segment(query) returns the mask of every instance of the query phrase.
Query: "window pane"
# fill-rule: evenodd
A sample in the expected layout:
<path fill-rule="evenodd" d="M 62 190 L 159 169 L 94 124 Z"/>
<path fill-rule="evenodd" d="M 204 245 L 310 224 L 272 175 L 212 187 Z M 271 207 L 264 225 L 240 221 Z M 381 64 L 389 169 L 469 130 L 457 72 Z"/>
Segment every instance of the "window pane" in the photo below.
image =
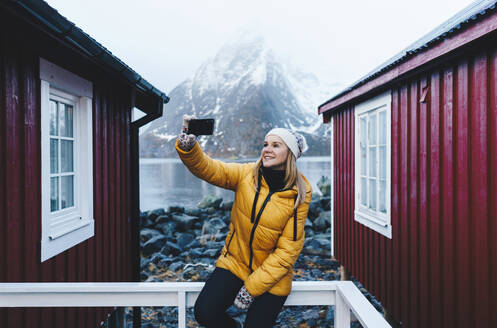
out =
<path fill-rule="evenodd" d="M 372 177 L 376 177 L 376 147 L 370 147 L 369 150 L 369 176 Z"/>
<path fill-rule="evenodd" d="M 376 205 L 376 199 L 377 195 L 376 186 L 376 179 L 369 179 L 369 208 L 375 211 L 376 211 L 377 206 Z"/>
<path fill-rule="evenodd" d="M 386 146 L 380 146 L 379 148 L 378 146 L 379 156 L 379 175 L 380 179 L 386 179 L 386 169 L 387 165 L 386 160 Z"/>
<path fill-rule="evenodd" d="M 361 190 L 360 201 L 361 205 L 366 206 L 367 206 L 367 179 L 365 178 L 361 178 Z"/>
<path fill-rule="evenodd" d="M 50 141 L 50 173 L 58 173 L 58 139 L 55 139 L 51 138 Z"/>
<path fill-rule="evenodd" d="M 364 148 L 361 144 L 360 154 L 361 168 L 361 175 L 367 175 L 367 158 L 366 156 L 367 154 L 365 145 Z"/>
<path fill-rule="evenodd" d="M 359 132 L 360 136 L 360 155 L 361 175 L 367 175 L 367 157 L 366 159 L 367 151 L 367 129 L 366 116 L 364 116 L 360 118 L 360 128 Z"/>
<path fill-rule="evenodd" d="M 383 111 L 379 113 L 379 122 L 378 126 L 379 132 L 378 130 L 379 138 L 379 144 L 386 144 L 386 128 L 387 130 L 386 121 L 386 111 Z"/>
<path fill-rule="evenodd" d="M 377 144 L 376 139 L 376 123 L 377 125 L 376 118 L 376 113 L 369 115 L 369 139 L 368 141 L 369 145 L 375 145 Z"/>
<path fill-rule="evenodd" d="M 55 101 L 51 100 L 50 101 L 50 135 L 57 136 L 58 134 L 58 119 L 57 104 Z"/>
<path fill-rule="evenodd" d="M 69 140 L 61 140 L 61 172 L 73 172 L 73 141 Z"/>
<path fill-rule="evenodd" d="M 71 176 L 65 176 L 61 177 L 61 209 L 62 209 L 74 206 L 74 178 L 71 174 Z"/>
<path fill-rule="evenodd" d="M 59 110 L 60 116 L 60 135 L 66 137 L 73 137 L 73 108 L 72 106 L 60 103 L 59 106 L 60 112 Z"/>
<path fill-rule="evenodd" d="M 380 180 L 379 202 L 379 211 L 383 213 L 386 213 L 386 181 L 384 180 Z"/>
<path fill-rule="evenodd" d="M 364 116 L 360 118 L 360 144 L 366 146 L 367 142 L 367 129 L 366 116 Z"/>
<path fill-rule="evenodd" d="M 51 178 L 50 195 L 50 202 L 51 212 L 57 211 L 59 209 L 58 205 L 59 203 L 58 198 L 59 192 L 59 188 L 58 177 L 54 177 L 56 178 Z"/>

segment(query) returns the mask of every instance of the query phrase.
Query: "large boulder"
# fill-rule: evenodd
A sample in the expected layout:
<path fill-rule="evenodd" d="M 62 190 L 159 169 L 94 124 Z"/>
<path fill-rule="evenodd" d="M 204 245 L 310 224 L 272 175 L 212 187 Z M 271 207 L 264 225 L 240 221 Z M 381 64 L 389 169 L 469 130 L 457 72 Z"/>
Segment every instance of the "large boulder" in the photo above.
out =
<path fill-rule="evenodd" d="M 318 217 L 318 218 L 314 220 L 313 225 L 313 229 L 318 232 L 322 232 L 326 231 L 327 226 L 327 222 L 324 218 L 320 217 Z"/>
<path fill-rule="evenodd" d="M 194 248 L 190 249 L 190 256 L 197 258 L 202 256 L 204 251 L 205 251 L 204 248 L 200 247 L 196 248 Z"/>
<path fill-rule="evenodd" d="M 156 226 L 156 228 L 162 232 L 165 236 L 172 237 L 177 230 L 177 228 L 178 224 L 176 222 L 172 221 L 164 223 Z"/>
<path fill-rule="evenodd" d="M 187 249 L 198 248 L 198 247 L 202 247 L 202 246 L 199 240 L 199 237 L 195 237 L 195 239 L 186 246 Z"/>
<path fill-rule="evenodd" d="M 176 243 L 169 241 L 167 241 L 165 247 L 160 251 L 164 254 L 172 255 L 173 256 L 177 256 L 182 252 L 182 248 Z"/>
<path fill-rule="evenodd" d="M 152 210 L 148 212 L 148 219 L 152 221 L 153 222 L 155 222 L 156 218 L 162 215 L 166 214 L 166 213 L 163 208 L 158 209 Z"/>
<path fill-rule="evenodd" d="M 328 226 L 332 225 L 331 224 L 331 211 L 323 211 L 319 214 L 319 218 L 323 218 L 324 219 L 328 222 Z"/>
<path fill-rule="evenodd" d="M 174 214 L 173 213 L 172 218 L 177 224 L 177 230 L 183 232 L 193 228 L 195 224 L 195 222 L 199 221 L 199 217 L 192 216 L 185 214 Z"/>
<path fill-rule="evenodd" d="M 331 256 L 331 242 L 330 238 L 325 239 L 323 238 L 317 238 L 313 237 L 315 238 L 310 238 L 306 239 L 303 251 L 301 251 L 305 254 L 310 255 Z"/>
<path fill-rule="evenodd" d="M 216 258 L 220 255 L 221 249 L 208 249 L 203 252 L 203 256 L 205 256 L 211 258 Z"/>
<path fill-rule="evenodd" d="M 320 215 L 321 211 L 321 204 L 320 200 L 313 200 L 309 205 L 308 217 L 313 221 L 316 218 Z"/>
<path fill-rule="evenodd" d="M 183 263 L 185 262 L 179 261 L 177 262 L 175 262 L 171 264 L 168 268 L 170 270 L 174 272 L 180 269 L 182 269 L 185 264 Z"/>
<path fill-rule="evenodd" d="M 167 257 L 163 256 L 161 260 L 157 263 L 157 266 L 160 268 L 168 268 L 173 262 L 174 264 L 174 258 L 170 257 Z"/>
<path fill-rule="evenodd" d="M 330 211 L 331 207 L 331 198 L 329 197 L 322 197 L 320 201 L 321 202 L 321 206 L 324 211 Z"/>
<path fill-rule="evenodd" d="M 203 244 L 208 241 L 213 241 L 218 240 L 220 236 L 223 237 L 226 235 L 227 225 L 220 217 L 215 217 L 205 222 L 202 228 L 202 232 L 201 236 L 200 243 Z"/>
<path fill-rule="evenodd" d="M 188 245 L 193 241 L 195 240 L 195 236 L 193 234 L 187 233 L 180 233 L 177 239 L 177 243 L 182 250 L 184 250 L 186 247 Z"/>
<path fill-rule="evenodd" d="M 233 201 L 229 201 L 227 202 L 223 202 L 221 206 L 221 209 L 225 210 L 223 211 L 227 211 L 231 210 L 234 202 Z"/>
<path fill-rule="evenodd" d="M 182 275 L 183 279 L 193 281 L 204 281 L 209 277 L 210 273 L 214 270 L 214 266 L 202 263 L 198 263 L 194 264 L 187 264 L 184 266 Z"/>
<path fill-rule="evenodd" d="M 316 234 L 314 238 L 319 239 L 323 239 L 330 240 L 331 238 L 331 234 L 327 233 L 319 233 L 321 234 Z"/>
<path fill-rule="evenodd" d="M 140 228 L 154 228 L 154 222 L 146 217 L 142 217 L 140 220 Z"/>
<path fill-rule="evenodd" d="M 204 209 L 204 213 L 210 215 L 214 214 L 216 213 L 216 209 L 213 207 L 208 207 Z"/>
<path fill-rule="evenodd" d="M 156 218 L 155 223 L 156 227 L 157 226 L 161 224 L 166 223 L 171 221 L 171 215 L 168 213 L 161 215 L 160 216 Z"/>
<path fill-rule="evenodd" d="M 323 175 L 317 183 L 317 185 L 319 189 L 324 197 L 329 197 L 331 194 L 331 181 L 328 177 L 324 176 Z"/>
<path fill-rule="evenodd" d="M 143 244 L 142 249 L 143 256 L 147 257 L 151 255 L 156 252 L 160 251 L 166 244 L 167 240 L 166 236 L 165 236 L 161 234 L 158 235 L 153 237 Z"/>
<path fill-rule="evenodd" d="M 185 207 L 184 213 L 188 215 L 193 216 L 199 217 L 201 214 L 201 210 L 199 208 L 195 207 L 187 207 L 186 209 Z"/>
<path fill-rule="evenodd" d="M 150 261 L 152 263 L 157 264 L 167 257 L 164 255 L 160 252 L 161 251 L 155 253 L 151 256 Z"/>
<path fill-rule="evenodd" d="M 155 236 L 160 235 L 160 232 L 154 229 L 146 228 L 142 228 L 140 231 L 140 240 L 141 242 L 145 242 Z"/>
<path fill-rule="evenodd" d="M 319 217 L 314 220 L 313 225 L 313 229 L 316 231 L 324 232 L 327 228 L 331 226 L 331 213 L 330 211 L 326 211 L 320 213 Z"/>
<path fill-rule="evenodd" d="M 171 213 L 183 213 L 185 212 L 185 208 L 180 206 L 170 206 L 168 210 Z"/>
<path fill-rule="evenodd" d="M 202 209 L 211 207 L 215 208 L 219 208 L 220 204 L 221 204 L 223 199 L 222 198 L 215 195 L 207 195 L 197 206 Z"/>

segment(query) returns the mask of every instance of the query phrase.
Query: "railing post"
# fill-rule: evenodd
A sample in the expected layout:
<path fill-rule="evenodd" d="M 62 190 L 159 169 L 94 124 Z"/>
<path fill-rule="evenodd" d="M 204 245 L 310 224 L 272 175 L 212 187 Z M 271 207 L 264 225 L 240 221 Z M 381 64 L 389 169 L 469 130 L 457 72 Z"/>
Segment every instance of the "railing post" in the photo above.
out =
<path fill-rule="evenodd" d="M 343 299 L 339 292 L 338 291 L 334 294 L 336 295 L 335 310 L 335 322 L 334 327 L 337 328 L 350 328 L 350 309 L 346 302 Z"/>
<path fill-rule="evenodd" d="M 178 327 L 181 328 L 185 328 L 186 326 L 186 295 L 185 291 L 178 291 Z"/>

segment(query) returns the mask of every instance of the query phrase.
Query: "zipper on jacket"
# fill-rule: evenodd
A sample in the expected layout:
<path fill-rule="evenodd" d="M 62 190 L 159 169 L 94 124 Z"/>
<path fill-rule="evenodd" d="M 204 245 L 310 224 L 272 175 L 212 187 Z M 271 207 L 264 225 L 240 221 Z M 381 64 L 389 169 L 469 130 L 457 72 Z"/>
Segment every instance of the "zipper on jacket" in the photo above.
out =
<path fill-rule="evenodd" d="M 271 197 L 274 192 L 270 191 L 267 196 L 258 213 L 254 224 L 251 232 L 249 244 L 250 252 L 249 269 L 250 267 L 251 272 L 253 272 L 252 268 L 253 254 L 253 249 L 252 245 L 256 229 L 263 211 Z M 257 203 L 254 203 L 253 207 L 255 207 Z M 253 212 L 255 211 L 254 209 Z"/>
<path fill-rule="evenodd" d="M 254 223 L 255 214 L 256 206 L 259 196 L 260 192 L 260 186 L 262 177 L 262 173 L 259 174 L 258 183 L 258 187 L 255 194 L 252 208 L 251 217 L 251 223 Z"/>
<path fill-rule="evenodd" d="M 224 255 L 226 258 L 227 254 L 229 254 L 229 248 L 235 234 L 236 230 L 235 227 L 233 231 L 233 232 L 229 240 L 227 247 L 227 249 Z"/>
<path fill-rule="evenodd" d="M 298 195 L 296 195 L 294 199 L 294 223 L 294 232 L 293 241 L 296 241 L 297 237 L 297 208 L 295 208 L 295 205 L 297 201 Z"/>

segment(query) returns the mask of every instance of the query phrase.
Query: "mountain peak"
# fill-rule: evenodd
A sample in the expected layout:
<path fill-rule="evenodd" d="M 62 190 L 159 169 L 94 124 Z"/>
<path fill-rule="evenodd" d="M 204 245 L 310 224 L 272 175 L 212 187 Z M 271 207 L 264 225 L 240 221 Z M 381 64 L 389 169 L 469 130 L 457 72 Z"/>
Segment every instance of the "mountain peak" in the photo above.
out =
<path fill-rule="evenodd" d="M 207 59 L 196 72 L 193 77 L 174 88 L 169 95 L 171 100 L 167 106 L 163 117 L 153 122 L 151 127 L 142 135 L 142 156 L 166 157 L 175 152 L 172 146 L 173 137 L 180 130 L 183 114 L 194 114 L 200 118 L 215 118 L 216 123 L 214 136 L 200 138 L 200 143 L 207 152 L 219 157 L 254 157 L 260 152 L 260 144 L 266 132 L 273 127 L 283 127 L 311 133 L 321 126 L 320 118 L 314 113 L 310 114 L 304 110 L 302 99 L 308 96 L 307 89 L 304 97 L 295 93 L 305 89 L 305 84 L 315 88 L 319 83 L 313 76 L 301 71 L 291 76 L 293 71 L 286 68 L 276 57 L 264 38 L 258 34 L 247 31 L 243 31 L 224 45 L 213 58 Z M 310 136 L 316 139 L 313 155 L 329 152 L 328 142 L 322 140 L 324 136 Z"/>
<path fill-rule="evenodd" d="M 202 93 L 210 89 L 237 87 L 241 81 L 249 81 L 253 84 L 259 85 L 265 83 L 267 76 L 267 67 L 276 64 L 273 52 L 269 47 L 266 41 L 261 35 L 247 31 L 237 33 L 237 36 L 224 44 L 214 57 L 206 60 L 197 71 L 194 75 L 193 79 L 199 92 Z"/>
<path fill-rule="evenodd" d="M 223 46 L 222 48 L 229 46 L 230 47 L 258 46 L 269 47 L 266 39 L 261 33 L 257 32 L 253 29 L 249 28 L 242 28 L 235 33 Z"/>

